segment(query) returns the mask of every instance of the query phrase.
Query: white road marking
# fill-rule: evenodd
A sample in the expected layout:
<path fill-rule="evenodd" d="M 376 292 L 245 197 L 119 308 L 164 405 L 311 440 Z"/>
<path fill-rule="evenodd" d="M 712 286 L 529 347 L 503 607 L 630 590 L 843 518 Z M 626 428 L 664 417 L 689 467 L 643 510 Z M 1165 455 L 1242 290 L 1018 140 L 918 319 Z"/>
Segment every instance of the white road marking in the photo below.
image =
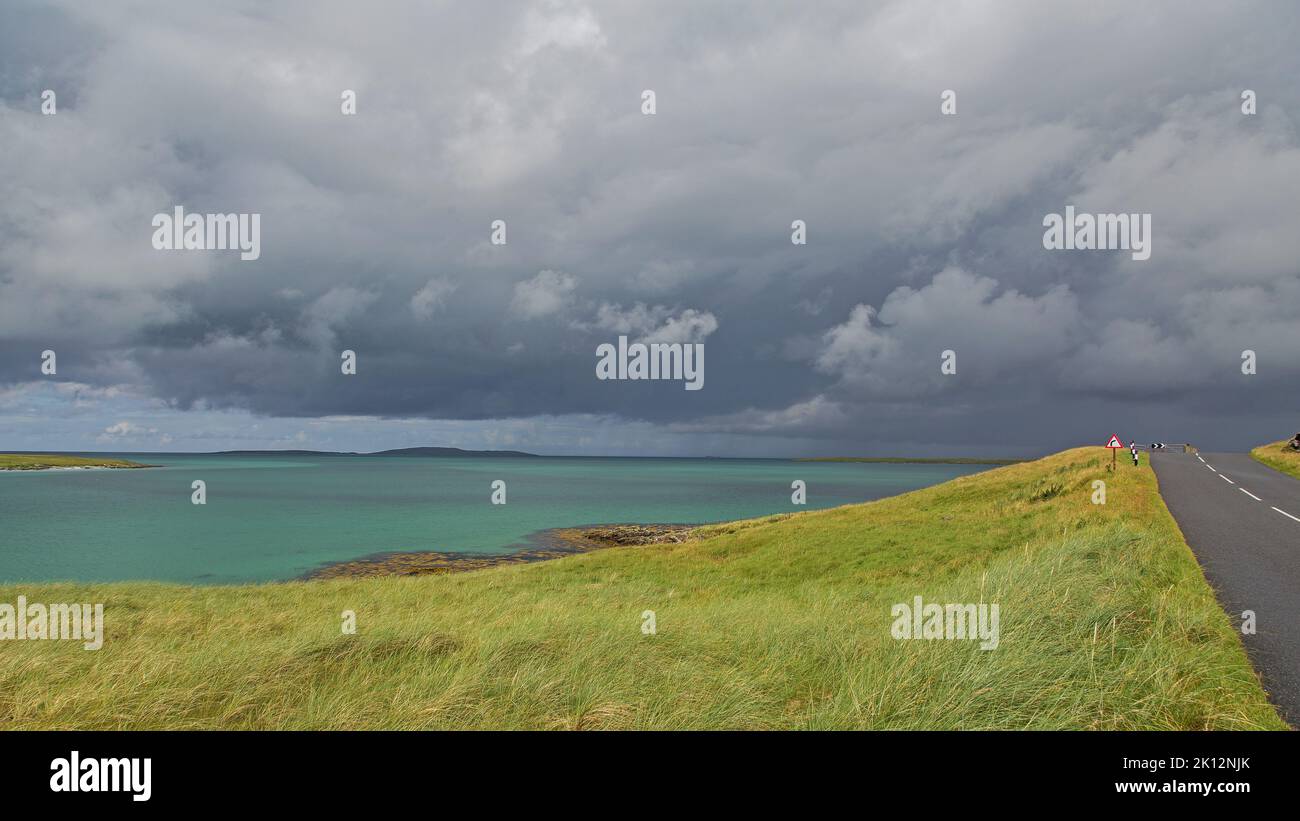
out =
<path fill-rule="evenodd" d="M 1205 461 L 1202 457 L 1198 455 L 1197 457 L 1203 464 Z"/>
<path fill-rule="evenodd" d="M 1207 463 L 1204 465 L 1211 470 L 1217 473 L 1217 469 L 1216 471 L 1212 466 Z"/>
<path fill-rule="evenodd" d="M 1262 501 L 1261 499 L 1243 488 L 1238 488 L 1239 490 L 1257 501 Z"/>
<path fill-rule="evenodd" d="M 1293 520 L 1300 522 L 1300 518 L 1298 518 L 1276 507 L 1272 507 L 1272 509 Z"/>
<path fill-rule="evenodd" d="M 1220 474 L 1220 477 L 1226 481 L 1231 484 L 1235 484 L 1236 483 L 1225 475 Z"/>

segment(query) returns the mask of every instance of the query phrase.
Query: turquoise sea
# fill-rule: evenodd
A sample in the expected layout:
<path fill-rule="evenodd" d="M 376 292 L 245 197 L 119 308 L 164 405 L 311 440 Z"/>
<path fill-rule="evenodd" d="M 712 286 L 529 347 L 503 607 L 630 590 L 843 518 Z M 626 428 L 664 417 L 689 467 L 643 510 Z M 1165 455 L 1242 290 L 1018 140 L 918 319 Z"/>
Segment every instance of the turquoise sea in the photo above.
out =
<path fill-rule="evenodd" d="M 413 457 L 151 454 L 104 454 L 162 466 L 140 470 L 0 471 L 0 582 L 151 580 L 211 584 L 290 580 L 325 564 L 383 552 L 429 550 L 499 554 L 532 547 L 529 536 L 550 528 L 609 523 L 706 523 L 872 500 L 941 482 L 986 468 L 964 465 L 833 463 L 755 460 L 599 458 Z M 791 503 L 791 481 L 806 481 L 809 504 L 800 508 Z M 506 505 L 491 505 L 491 483 L 498 478 L 506 483 Z M 191 482 L 206 482 L 207 505 L 191 504 Z"/>

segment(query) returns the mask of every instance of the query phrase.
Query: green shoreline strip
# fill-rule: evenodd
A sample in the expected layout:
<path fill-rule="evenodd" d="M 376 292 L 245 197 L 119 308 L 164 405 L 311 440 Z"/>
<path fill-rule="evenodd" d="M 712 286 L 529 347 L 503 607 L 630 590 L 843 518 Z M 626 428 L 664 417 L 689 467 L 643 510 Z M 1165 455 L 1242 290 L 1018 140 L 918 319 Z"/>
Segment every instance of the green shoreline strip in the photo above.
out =
<path fill-rule="evenodd" d="M 144 468 L 150 466 L 126 460 L 102 458 L 94 458 L 48 454 L 10 454 L 0 453 L 0 470 L 42 470 L 58 468 Z"/>

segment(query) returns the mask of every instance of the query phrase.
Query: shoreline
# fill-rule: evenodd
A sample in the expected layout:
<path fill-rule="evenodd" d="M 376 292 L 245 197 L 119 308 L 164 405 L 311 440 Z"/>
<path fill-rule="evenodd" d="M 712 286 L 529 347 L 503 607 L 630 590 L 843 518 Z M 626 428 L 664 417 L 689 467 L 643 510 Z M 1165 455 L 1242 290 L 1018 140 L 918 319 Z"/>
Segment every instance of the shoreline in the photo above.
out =
<path fill-rule="evenodd" d="M 65 454 L 0 452 L 0 471 L 38 471 L 80 469 L 134 469 L 154 467 L 161 467 L 161 465 L 144 464 L 125 459 L 113 458 L 96 458 Z"/>
<path fill-rule="evenodd" d="M 165 467 L 161 465 L 153 465 L 139 464 L 137 465 L 95 465 L 73 466 L 44 465 L 40 466 L 0 466 L 0 472 L 47 472 L 70 471 L 99 470 L 129 470 Z"/>
<path fill-rule="evenodd" d="M 675 524 L 603 524 L 545 529 L 528 535 L 525 548 L 509 554 L 483 554 L 443 551 L 385 551 L 353 559 L 328 563 L 299 576 L 295 581 L 313 581 L 329 579 L 440 575 L 470 571 L 505 565 L 534 563 L 609 548 L 685 542 L 699 525 Z"/>

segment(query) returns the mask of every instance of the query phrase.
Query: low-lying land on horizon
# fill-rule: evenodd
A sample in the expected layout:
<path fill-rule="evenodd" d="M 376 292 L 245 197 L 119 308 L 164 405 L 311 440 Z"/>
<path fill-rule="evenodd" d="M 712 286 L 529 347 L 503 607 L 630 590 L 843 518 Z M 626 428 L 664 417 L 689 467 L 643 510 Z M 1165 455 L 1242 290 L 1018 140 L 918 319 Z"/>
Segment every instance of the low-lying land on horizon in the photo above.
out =
<path fill-rule="evenodd" d="M 150 466 L 122 459 L 60 455 L 52 454 L 0 453 L 0 470 L 44 470 L 58 468 L 144 468 Z"/>
<path fill-rule="evenodd" d="M 549 561 L 446 575 L 347 579 L 229 587 L 191 587 L 154 583 L 12 585 L 0 587 L 0 602 L 103 602 L 106 637 L 97 652 L 70 641 L 6 641 L 0 656 L 0 724 L 12 729 L 187 728 L 685 728 L 810 729 L 855 728 L 1286 729 L 1257 680 L 1227 615 L 1221 610 L 1145 468 L 1108 472 L 1103 450 L 1089 447 L 980 473 L 875 502 L 696 528 L 679 543 L 603 549 Z M 927 602 L 998 604 L 1001 616 L 997 648 L 984 650 L 976 640 L 902 640 L 892 637 L 895 605 Z M 1105 504 L 1093 504 L 1096 480 L 1106 482 Z M 351 613 L 356 634 L 342 631 Z"/>
<path fill-rule="evenodd" d="M 411 447 L 371 452 L 327 451 L 295 449 L 271 450 L 230 450 L 196 454 L 178 453 L 174 455 L 266 456 L 409 457 L 482 457 L 541 458 L 537 454 L 510 450 L 465 450 L 453 447 Z M 905 464 L 1007 465 L 1030 461 L 1024 459 L 973 457 L 803 457 L 791 459 L 797 462 L 841 462 Z M 0 458 L 60 460 L 65 459 L 93 461 L 95 466 L 136 467 L 148 467 L 124 460 L 56 454 L 38 454 L 17 453 L 13 454 L 0 454 Z M 598 457 L 603 458 L 645 458 L 641 457 Z M 552 458 L 586 458 L 561 456 Z M 726 459 L 744 457 L 713 457 Z"/>
<path fill-rule="evenodd" d="M 323 451 L 296 449 L 274 450 L 227 450 L 205 455 L 258 456 L 262 455 L 283 456 L 332 456 L 347 457 L 351 456 L 384 457 L 490 457 L 537 458 L 537 454 L 510 450 L 468 450 L 452 447 L 409 447 L 372 452 Z"/>
<path fill-rule="evenodd" d="M 1300 452 L 1291 448 L 1288 439 L 1253 448 L 1250 455 L 1258 461 L 1270 467 L 1300 479 Z"/>

